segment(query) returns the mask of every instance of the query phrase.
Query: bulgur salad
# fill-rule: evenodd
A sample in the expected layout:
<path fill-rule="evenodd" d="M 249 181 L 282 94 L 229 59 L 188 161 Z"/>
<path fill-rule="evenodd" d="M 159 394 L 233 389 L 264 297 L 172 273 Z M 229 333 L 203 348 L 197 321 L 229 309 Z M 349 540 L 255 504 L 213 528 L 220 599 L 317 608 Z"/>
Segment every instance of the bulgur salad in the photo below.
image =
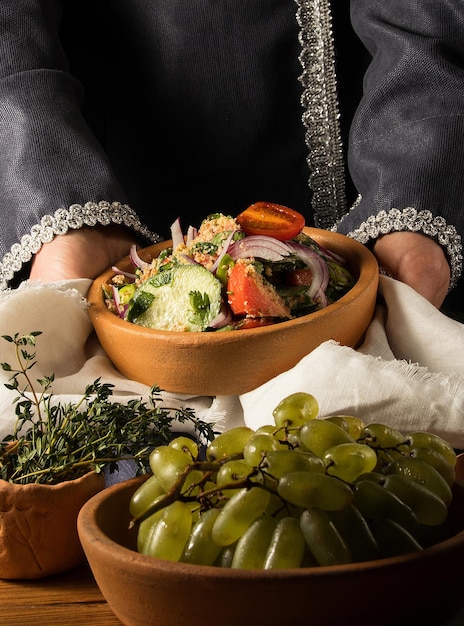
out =
<path fill-rule="evenodd" d="M 159 330 L 196 332 L 237 330 L 282 322 L 311 313 L 327 306 L 342 297 L 354 284 L 354 279 L 343 258 L 321 246 L 303 231 L 304 218 L 298 213 L 280 205 L 262 202 L 253 204 L 235 218 L 221 213 L 212 214 L 205 218 L 198 229 L 190 227 L 184 236 L 178 218 L 171 227 L 172 245 L 150 262 L 143 261 L 134 246 L 129 250 L 134 272 L 124 272 L 113 266 L 115 274 L 111 283 L 105 286 L 104 297 L 109 309 L 128 322 Z"/>

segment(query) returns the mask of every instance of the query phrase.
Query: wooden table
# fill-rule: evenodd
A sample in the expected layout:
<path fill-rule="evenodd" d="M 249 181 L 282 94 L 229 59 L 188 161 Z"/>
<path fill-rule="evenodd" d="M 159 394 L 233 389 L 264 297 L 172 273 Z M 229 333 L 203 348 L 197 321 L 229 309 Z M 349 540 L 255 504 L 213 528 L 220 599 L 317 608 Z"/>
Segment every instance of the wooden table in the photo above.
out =
<path fill-rule="evenodd" d="M 46 626 L 72 626 L 76 625 L 95 626 L 121 626 L 121 622 L 116 617 L 107 604 L 100 591 L 87 564 L 85 564 L 68 573 L 39 580 L 25 581 L 10 581 L 0 580 L 0 623 L 9 626 L 39 625 Z"/>
<path fill-rule="evenodd" d="M 121 622 L 114 615 L 101 594 L 88 565 L 84 564 L 71 572 L 57 576 L 31 581 L 10 581 L 0 580 L 0 624 L 7 626 L 39 625 L 44 626 L 121 626 Z M 419 621 L 420 626 L 464 626 L 464 593 L 463 595 L 462 608 L 452 615 L 441 619 L 432 617 L 430 621 Z"/>

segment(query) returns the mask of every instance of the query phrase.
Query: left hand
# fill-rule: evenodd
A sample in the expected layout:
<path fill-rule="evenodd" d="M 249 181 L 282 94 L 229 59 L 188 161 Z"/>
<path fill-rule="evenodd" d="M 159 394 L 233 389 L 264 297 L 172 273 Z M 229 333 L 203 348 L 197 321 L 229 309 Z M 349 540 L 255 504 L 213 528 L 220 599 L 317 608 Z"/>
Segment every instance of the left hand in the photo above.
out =
<path fill-rule="evenodd" d="M 406 231 L 401 231 L 387 234 L 380 237 L 374 245 L 373 251 L 381 267 L 398 280 L 409 285 L 438 308 L 442 305 L 450 284 L 450 266 L 442 247 L 436 241 L 422 234 Z"/>
<path fill-rule="evenodd" d="M 55 236 L 52 241 L 43 245 L 33 258 L 30 276 L 32 280 L 47 282 L 66 280 L 77 278 L 88 278 L 93 279 L 110 266 L 129 254 L 130 248 L 135 241 L 135 237 L 133 233 L 124 227 L 116 225 L 85 227 L 74 230 L 70 230 L 67 234 Z"/>

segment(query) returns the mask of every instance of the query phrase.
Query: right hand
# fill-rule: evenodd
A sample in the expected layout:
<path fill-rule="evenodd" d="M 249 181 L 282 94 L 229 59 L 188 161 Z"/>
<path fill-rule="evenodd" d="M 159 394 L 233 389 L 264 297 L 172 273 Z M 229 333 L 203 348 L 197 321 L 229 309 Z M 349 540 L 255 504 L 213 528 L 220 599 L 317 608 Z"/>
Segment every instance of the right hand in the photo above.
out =
<path fill-rule="evenodd" d="M 51 282 L 79 278 L 85 278 L 94 279 L 107 268 L 116 263 L 129 253 L 131 245 L 136 241 L 133 233 L 123 227 L 112 225 L 108 226 L 84 227 L 77 230 L 71 230 L 65 235 L 56 236 L 52 241 L 43 245 L 33 259 L 30 275 L 30 279 L 45 282 Z"/>
<path fill-rule="evenodd" d="M 376 242 L 373 249 L 381 267 L 382 267 L 395 278 L 409 285 L 438 308 L 441 306 L 450 286 L 450 266 L 442 247 L 431 238 L 420 233 L 405 231 L 398 231 L 381 236 Z"/>

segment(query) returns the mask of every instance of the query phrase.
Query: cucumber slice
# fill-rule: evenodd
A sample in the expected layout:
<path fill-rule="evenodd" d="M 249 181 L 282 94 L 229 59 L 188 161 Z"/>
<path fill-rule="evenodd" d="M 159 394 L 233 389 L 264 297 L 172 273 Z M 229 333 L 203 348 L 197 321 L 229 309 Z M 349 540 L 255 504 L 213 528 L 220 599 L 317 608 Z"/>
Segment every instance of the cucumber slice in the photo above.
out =
<path fill-rule="evenodd" d="M 220 310 L 222 298 L 222 284 L 211 272 L 201 265 L 180 265 L 161 272 L 143 283 L 137 290 L 134 296 L 132 307 L 128 312 L 127 318 L 138 325 L 160 330 L 187 331 L 204 331 L 218 314 Z"/>

